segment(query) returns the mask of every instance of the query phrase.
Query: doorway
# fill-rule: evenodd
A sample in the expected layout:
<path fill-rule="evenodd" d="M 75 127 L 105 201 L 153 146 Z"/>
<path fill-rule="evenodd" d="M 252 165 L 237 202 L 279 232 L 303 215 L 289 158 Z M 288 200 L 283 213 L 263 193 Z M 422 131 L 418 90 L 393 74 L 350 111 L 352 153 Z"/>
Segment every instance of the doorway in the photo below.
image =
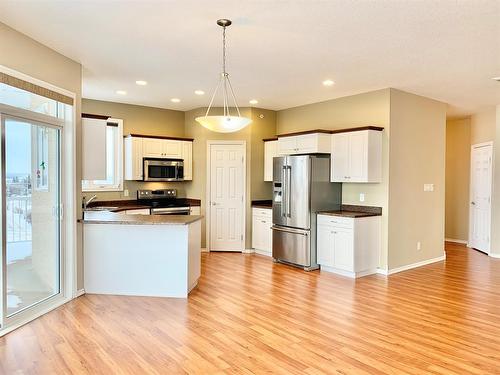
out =
<path fill-rule="evenodd" d="M 207 251 L 220 251 L 241 252 L 245 250 L 245 208 L 246 186 L 246 141 L 207 141 Z"/>
<path fill-rule="evenodd" d="M 491 214 L 492 173 L 493 143 L 488 142 L 479 144 L 473 145 L 471 149 L 471 164 L 470 199 L 469 222 L 469 247 L 479 250 L 487 254 L 490 253 Z"/>

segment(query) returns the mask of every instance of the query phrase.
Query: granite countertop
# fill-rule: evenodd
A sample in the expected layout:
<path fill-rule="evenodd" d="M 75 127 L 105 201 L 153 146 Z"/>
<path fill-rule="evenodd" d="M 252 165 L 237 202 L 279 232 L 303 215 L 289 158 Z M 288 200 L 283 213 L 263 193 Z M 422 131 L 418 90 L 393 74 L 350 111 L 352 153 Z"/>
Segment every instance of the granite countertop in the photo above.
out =
<path fill-rule="evenodd" d="M 253 200 L 251 204 L 252 207 L 261 208 L 271 209 L 272 207 L 272 200 Z"/>
<path fill-rule="evenodd" d="M 377 216 L 382 216 L 382 207 L 366 206 L 346 205 L 342 205 L 340 210 L 329 210 L 316 212 L 319 214 L 324 215 L 345 217 L 352 218 L 357 218 Z"/>
<path fill-rule="evenodd" d="M 107 207 L 114 207 L 106 211 L 110 212 L 119 212 L 128 210 L 141 209 L 150 209 L 152 206 L 142 204 L 135 200 L 114 200 L 112 201 L 94 201 L 88 206 L 90 209 L 94 207 L 100 207 L 104 206 Z M 201 201 L 197 199 L 183 198 L 178 198 L 181 200 L 187 205 L 192 206 L 201 206 Z"/>
<path fill-rule="evenodd" d="M 114 224 L 137 225 L 187 225 L 202 219 L 203 215 L 130 215 L 106 211 L 86 211 L 84 214 L 84 218 L 77 221 L 86 224 Z"/>

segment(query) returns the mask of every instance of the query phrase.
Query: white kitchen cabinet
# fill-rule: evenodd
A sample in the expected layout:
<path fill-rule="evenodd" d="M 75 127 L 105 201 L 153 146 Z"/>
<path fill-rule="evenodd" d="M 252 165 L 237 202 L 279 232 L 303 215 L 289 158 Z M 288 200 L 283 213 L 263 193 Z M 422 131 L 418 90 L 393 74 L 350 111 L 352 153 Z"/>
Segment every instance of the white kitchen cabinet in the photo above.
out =
<path fill-rule="evenodd" d="M 363 130 L 359 131 L 345 132 L 333 134 L 331 138 L 331 182 L 373 183 L 381 182 L 382 176 L 382 131 L 376 130 Z"/>
<path fill-rule="evenodd" d="M 309 134 L 293 135 L 281 136 L 283 137 L 278 136 L 278 154 L 281 155 L 306 154 L 317 153 L 331 153 L 331 135 L 328 133 L 311 133 Z"/>
<path fill-rule="evenodd" d="M 201 210 L 200 206 L 191 206 L 190 209 L 190 215 L 201 215 Z"/>
<path fill-rule="evenodd" d="M 264 181 L 273 181 L 273 158 L 278 156 L 278 140 L 273 140 L 271 141 L 265 141 L 264 144 Z"/>
<path fill-rule="evenodd" d="M 143 180 L 143 138 L 137 137 L 128 137 L 124 139 L 124 180 Z"/>
<path fill-rule="evenodd" d="M 184 161 L 184 180 L 192 180 L 192 158 L 193 142 L 189 141 L 182 141 L 182 158 Z"/>
<path fill-rule="evenodd" d="M 147 138 L 143 138 L 143 143 L 144 157 L 159 158 L 182 158 L 182 141 L 156 138 Z"/>
<path fill-rule="evenodd" d="M 144 208 L 146 209 L 137 209 L 127 210 L 126 209 L 125 214 L 132 215 L 150 215 L 150 209 L 148 208 Z"/>
<path fill-rule="evenodd" d="M 351 277 L 359 277 L 375 273 L 377 272 L 380 248 L 380 216 L 375 216 L 356 218 L 351 218 L 323 215 L 318 215 L 317 222 L 317 261 L 323 271 L 331 272 Z"/>
<path fill-rule="evenodd" d="M 272 209 L 268 208 L 261 208 L 253 207 L 252 210 L 252 247 L 256 253 L 263 255 L 270 256 L 272 255 Z"/>

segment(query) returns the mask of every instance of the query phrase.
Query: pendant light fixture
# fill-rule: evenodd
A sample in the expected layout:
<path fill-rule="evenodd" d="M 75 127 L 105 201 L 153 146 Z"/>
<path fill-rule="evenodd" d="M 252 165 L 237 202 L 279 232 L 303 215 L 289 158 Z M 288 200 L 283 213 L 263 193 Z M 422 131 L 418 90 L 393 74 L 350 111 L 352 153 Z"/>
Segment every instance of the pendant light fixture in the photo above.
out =
<path fill-rule="evenodd" d="M 196 118 L 196 121 L 206 128 L 212 131 L 224 133 L 235 132 L 244 128 L 253 121 L 249 118 L 241 116 L 241 115 L 229 77 L 229 75 L 226 71 L 226 28 L 232 24 L 232 21 L 225 19 L 220 19 L 216 23 L 223 28 L 222 70 L 222 72 L 218 83 L 214 91 L 205 115 Z M 223 99 L 223 115 L 209 115 L 215 97 L 220 87 L 222 87 Z M 229 92 L 235 107 L 236 108 L 237 116 L 230 114 Z"/>

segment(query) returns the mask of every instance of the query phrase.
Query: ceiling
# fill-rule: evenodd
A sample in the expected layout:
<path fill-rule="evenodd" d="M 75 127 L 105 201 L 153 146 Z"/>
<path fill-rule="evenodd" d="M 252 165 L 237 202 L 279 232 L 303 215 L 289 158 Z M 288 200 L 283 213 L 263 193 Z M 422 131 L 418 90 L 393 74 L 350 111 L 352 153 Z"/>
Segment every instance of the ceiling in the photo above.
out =
<path fill-rule="evenodd" d="M 228 29 L 228 69 L 240 106 L 247 106 L 250 99 L 257 99 L 260 107 L 277 110 L 388 87 L 393 87 L 449 103 L 450 115 L 459 116 L 469 114 L 481 107 L 500 103 L 500 83 L 490 79 L 500 75 L 500 0 L 440 0 L 316 1 L 312 0 L 238 1 L 150 1 L 71 0 L 66 2 L 37 0 L 1 0 L 0 5 L 0 21 L 83 64 L 83 96 L 88 98 L 183 110 L 207 105 L 221 69 L 221 30 L 214 22 L 220 18 L 231 18 L 234 24 Z M 335 81 L 334 86 L 326 87 L 321 84 L 326 78 Z M 148 80 L 148 86 L 136 86 L 135 80 Z M 198 89 L 206 91 L 204 97 L 193 94 Z M 116 90 L 127 90 L 126 96 L 116 94 Z M 181 98 L 181 103 L 171 103 L 170 98 Z"/>

